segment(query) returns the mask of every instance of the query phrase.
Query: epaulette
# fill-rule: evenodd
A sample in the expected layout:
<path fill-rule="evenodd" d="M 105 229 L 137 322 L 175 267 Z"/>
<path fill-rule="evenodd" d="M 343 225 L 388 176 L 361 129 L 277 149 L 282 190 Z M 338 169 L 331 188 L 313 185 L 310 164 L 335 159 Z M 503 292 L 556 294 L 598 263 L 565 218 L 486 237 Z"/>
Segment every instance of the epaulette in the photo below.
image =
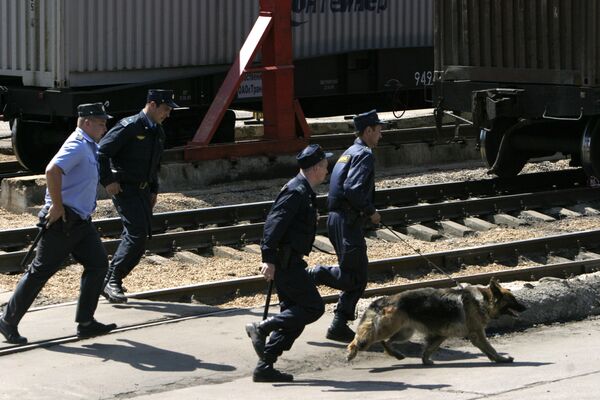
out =
<path fill-rule="evenodd" d="M 135 116 L 131 116 L 131 117 L 124 118 L 119 122 L 121 125 L 125 127 L 130 124 L 134 122 L 135 122 L 136 119 Z"/>
<path fill-rule="evenodd" d="M 82 141 L 84 140 L 84 136 L 80 133 L 79 132 L 76 136 L 76 140 Z"/>
<path fill-rule="evenodd" d="M 301 194 L 305 194 L 306 193 L 306 189 L 303 185 L 299 185 L 294 188 L 295 191 Z"/>

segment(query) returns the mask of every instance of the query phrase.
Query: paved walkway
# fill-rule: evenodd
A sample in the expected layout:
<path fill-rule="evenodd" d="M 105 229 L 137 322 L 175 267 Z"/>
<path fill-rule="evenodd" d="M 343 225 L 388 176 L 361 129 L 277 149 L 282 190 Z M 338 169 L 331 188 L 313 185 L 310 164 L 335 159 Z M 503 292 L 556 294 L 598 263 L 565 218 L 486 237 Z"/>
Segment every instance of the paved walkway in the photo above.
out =
<path fill-rule="evenodd" d="M 292 350 L 284 354 L 277 366 L 295 374 L 296 382 L 289 384 L 254 384 L 250 375 L 257 359 L 243 330 L 244 324 L 260 318 L 261 310 L 239 310 L 208 315 L 214 308 L 191 305 L 136 301 L 125 305 L 112 305 L 102 302 L 97 314 L 99 321 L 126 324 L 156 321 L 168 316 L 193 316 L 185 321 L 114 333 L 106 336 L 0 357 L 1 384 L 0 399 L 115 399 L 119 398 L 162 399 L 326 399 L 462 399 L 600 399 L 600 319 L 530 329 L 524 332 L 492 337 L 491 342 L 499 351 L 515 356 L 515 363 L 507 365 L 492 364 L 475 348 L 464 340 L 451 340 L 434 358 L 436 366 L 422 367 L 419 357 L 420 345 L 408 344 L 402 348 L 409 357 L 400 362 L 377 351 L 360 353 L 355 361 L 348 365 L 344 360 L 344 347 L 323 338 L 331 317 L 327 315 L 306 329 Z M 71 305 L 30 312 L 26 315 L 20 328 L 22 334 L 35 341 L 73 334 L 75 307 Z M 192 317 L 204 313 L 205 317 Z"/>

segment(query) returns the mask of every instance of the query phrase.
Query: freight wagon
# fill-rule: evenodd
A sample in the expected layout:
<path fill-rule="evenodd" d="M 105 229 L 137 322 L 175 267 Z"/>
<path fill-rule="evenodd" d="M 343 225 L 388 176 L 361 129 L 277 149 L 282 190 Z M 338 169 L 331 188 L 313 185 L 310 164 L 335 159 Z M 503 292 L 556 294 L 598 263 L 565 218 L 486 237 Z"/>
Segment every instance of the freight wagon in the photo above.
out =
<path fill-rule="evenodd" d="M 258 14 L 258 0 L 0 0 L 0 118 L 10 122 L 15 153 L 22 164 L 33 170 L 41 170 L 74 125 L 76 104 L 109 100 L 111 114 L 121 118 L 142 108 L 147 88 L 173 88 L 176 93 L 176 102 L 185 108 L 174 112 L 166 125 L 169 146 L 182 145 L 193 135 Z M 307 117 L 359 112 L 374 107 L 387 110 L 428 106 L 433 64 L 433 0 L 292 0 L 292 15 L 296 94 Z M 251 74 L 243 83 L 234 102 L 235 107 L 260 110 L 260 78 Z M 212 141 L 232 141 L 234 117 L 229 111 Z"/>
<path fill-rule="evenodd" d="M 481 129 L 479 144 L 482 157 L 494 174 L 501 176 L 517 175 L 528 159 L 560 153 L 570 156 L 572 165 L 582 165 L 590 176 L 600 176 L 600 12 L 600 3 L 595 0 L 485 0 L 478 1 L 434 0 L 434 44 L 435 70 L 434 99 L 439 111 L 448 110 L 458 113 L 471 112 L 474 125 Z"/>

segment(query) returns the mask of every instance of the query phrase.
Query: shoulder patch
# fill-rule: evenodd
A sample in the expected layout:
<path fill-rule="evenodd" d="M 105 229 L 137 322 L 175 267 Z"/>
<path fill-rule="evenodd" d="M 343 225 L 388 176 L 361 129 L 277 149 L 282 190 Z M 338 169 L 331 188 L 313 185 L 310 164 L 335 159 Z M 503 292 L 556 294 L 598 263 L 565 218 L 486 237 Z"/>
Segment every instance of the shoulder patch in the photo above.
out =
<path fill-rule="evenodd" d="M 135 117 L 132 116 L 132 117 L 125 118 L 120 121 L 120 124 L 125 127 L 130 124 L 134 122 L 135 122 Z"/>
<path fill-rule="evenodd" d="M 301 194 L 304 194 L 306 192 L 306 188 L 302 185 L 299 185 L 294 188 L 295 191 Z"/>
<path fill-rule="evenodd" d="M 351 157 L 351 155 L 343 155 L 338 159 L 337 163 L 348 163 L 350 161 Z"/>
<path fill-rule="evenodd" d="M 82 141 L 84 140 L 84 136 L 80 133 L 79 132 L 76 136 L 76 140 Z"/>

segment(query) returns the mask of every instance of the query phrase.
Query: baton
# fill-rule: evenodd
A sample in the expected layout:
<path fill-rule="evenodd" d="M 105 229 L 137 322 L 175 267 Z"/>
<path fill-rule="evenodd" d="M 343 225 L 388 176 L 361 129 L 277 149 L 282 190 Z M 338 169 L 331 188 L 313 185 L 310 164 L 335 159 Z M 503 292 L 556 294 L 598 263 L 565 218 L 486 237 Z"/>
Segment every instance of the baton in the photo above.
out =
<path fill-rule="evenodd" d="M 271 296 L 273 288 L 273 284 L 274 280 L 270 280 L 269 283 L 268 289 L 263 317 L 262 319 L 264 320 L 267 318 L 268 312 L 270 305 Z"/>
<path fill-rule="evenodd" d="M 41 227 L 27 253 L 22 260 L 20 264 L 21 268 L 23 268 L 24 269 L 27 263 L 33 252 L 37 246 L 38 243 L 45 232 L 47 228 L 47 223 L 44 223 Z"/>

